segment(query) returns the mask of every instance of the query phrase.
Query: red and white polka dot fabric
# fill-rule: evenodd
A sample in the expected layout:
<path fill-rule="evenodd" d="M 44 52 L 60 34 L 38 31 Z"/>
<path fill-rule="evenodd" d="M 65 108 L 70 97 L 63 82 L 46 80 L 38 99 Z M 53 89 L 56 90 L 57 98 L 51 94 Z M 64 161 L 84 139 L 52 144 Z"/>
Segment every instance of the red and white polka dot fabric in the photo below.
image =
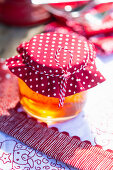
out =
<path fill-rule="evenodd" d="M 50 32 L 52 33 L 45 33 L 39 34 L 35 36 L 28 42 L 22 43 L 17 49 L 20 55 L 14 56 L 7 60 L 7 64 L 11 72 L 23 80 L 31 89 L 37 93 L 39 93 L 49 97 L 55 97 L 60 98 L 61 90 L 65 88 L 65 96 L 69 96 L 74 94 L 91 88 L 104 81 L 105 79 L 97 69 L 95 63 L 95 50 L 93 44 L 89 42 L 70 34 L 66 34 L 56 33 Z M 65 87 L 64 86 L 65 83 Z"/>

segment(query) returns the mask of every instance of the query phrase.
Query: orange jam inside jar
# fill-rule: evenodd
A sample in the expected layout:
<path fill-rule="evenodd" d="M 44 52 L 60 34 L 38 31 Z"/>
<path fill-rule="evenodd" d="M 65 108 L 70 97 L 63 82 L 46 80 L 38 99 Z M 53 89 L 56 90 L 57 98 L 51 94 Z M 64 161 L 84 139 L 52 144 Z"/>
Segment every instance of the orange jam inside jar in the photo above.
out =
<path fill-rule="evenodd" d="M 19 79 L 18 80 L 20 92 L 20 102 L 22 105 L 24 109 L 29 115 L 34 117 L 42 121 L 44 121 L 50 124 L 54 122 L 64 121 L 74 117 L 80 112 L 81 112 L 85 102 L 86 98 L 86 91 L 81 92 L 67 97 L 65 97 L 64 103 L 63 107 L 58 107 L 59 103 L 59 98 L 52 97 L 48 97 L 41 94 L 39 94 L 30 89 L 23 80 Z"/>

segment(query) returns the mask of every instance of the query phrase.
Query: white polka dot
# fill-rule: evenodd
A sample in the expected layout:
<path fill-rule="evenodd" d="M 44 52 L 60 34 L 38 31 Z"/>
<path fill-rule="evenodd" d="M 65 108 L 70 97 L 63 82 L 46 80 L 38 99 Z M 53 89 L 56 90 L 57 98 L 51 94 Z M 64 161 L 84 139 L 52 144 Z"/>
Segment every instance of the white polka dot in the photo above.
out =
<path fill-rule="evenodd" d="M 64 34 L 60 34 L 60 37 L 64 36 L 62 35 Z"/>
<path fill-rule="evenodd" d="M 81 46 L 80 42 L 79 44 L 78 42 L 78 46 Z"/>
<path fill-rule="evenodd" d="M 92 79 L 91 82 L 94 82 L 94 79 Z"/>
<path fill-rule="evenodd" d="M 38 79 L 39 78 L 36 78 L 36 82 Z"/>
<path fill-rule="evenodd" d="M 4 76 L 8 79 L 12 78 L 10 77 L 12 76 L 8 73 Z"/>
<path fill-rule="evenodd" d="M 92 69 L 93 69 L 93 66 L 89 67 Z"/>
<path fill-rule="evenodd" d="M 19 69 L 18 67 L 18 71 L 21 71 L 20 67 Z"/>
<path fill-rule="evenodd" d="M 71 43 L 71 45 L 75 45 L 75 43 Z"/>
<path fill-rule="evenodd" d="M 41 84 L 41 86 L 44 86 L 44 84 Z"/>
<path fill-rule="evenodd" d="M 32 85 L 30 85 L 30 88 L 32 88 Z"/>
<path fill-rule="evenodd" d="M 55 36 L 54 38 L 53 36 L 53 40 L 56 40 Z"/>
<path fill-rule="evenodd" d="M 97 75 L 98 74 L 94 74 L 95 78 Z"/>
<path fill-rule="evenodd" d="M 40 36 L 40 39 L 43 39 L 43 36 Z"/>
<path fill-rule="evenodd" d="M 69 35 L 66 35 L 66 37 L 69 37 Z"/>
<path fill-rule="evenodd" d="M 88 79 L 88 76 L 84 77 L 87 79 Z"/>
<path fill-rule="evenodd" d="M 10 71 L 14 72 L 16 70 L 13 69 Z"/>
<path fill-rule="evenodd" d="M 69 41 L 68 37 L 67 39 L 66 37 L 66 41 Z"/>
<path fill-rule="evenodd" d="M 19 74 L 20 77 L 22 77 L 22 74 Z"/>

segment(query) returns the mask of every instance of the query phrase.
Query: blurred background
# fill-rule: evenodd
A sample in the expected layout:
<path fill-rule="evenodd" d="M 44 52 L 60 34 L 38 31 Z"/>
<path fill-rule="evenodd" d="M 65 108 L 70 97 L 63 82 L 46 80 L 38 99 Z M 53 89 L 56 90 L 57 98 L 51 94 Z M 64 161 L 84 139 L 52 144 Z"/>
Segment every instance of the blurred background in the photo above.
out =
<path fill-rule="evenodd" d="M 68 1 L 61 0 L 57 1 L 53 0 L 51 4 L 50 0 L 0 0 L 0 57 L 4 58 L 8 58 L 16 54 L 16 48 L 21 42 L 29 40 L 33 35 L 43 32 L 49 32 L 53 31 L 63 33 L 70 33 L 83 38 L 88 39 L 94 43 L 97 51 L 97 55 L 101 57 L 110 57 L 113 52 L 113 2 L 109 0 L 72 0 Z"/>

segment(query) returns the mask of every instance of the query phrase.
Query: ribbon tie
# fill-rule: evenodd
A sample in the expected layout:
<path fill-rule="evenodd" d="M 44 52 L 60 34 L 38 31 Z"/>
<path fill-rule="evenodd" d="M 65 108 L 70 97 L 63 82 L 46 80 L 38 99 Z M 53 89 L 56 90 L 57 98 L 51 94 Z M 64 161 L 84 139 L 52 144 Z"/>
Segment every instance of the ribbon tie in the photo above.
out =
<path fill-rule="evenodd" d="M 62 70 L 63 74 L 61 76 L 62 79 L 60 85 L 59 101 L 59 108 L 60 106 L 63 107 L 65 97 L 66 91 L 67 82 L 69 77 L 71 73 L 67 70 L 69 70 L 70 67 L 71 69 L 71 67 L 73 56 L 70 50 L 69 50 L 65 48 L 62 47 L 58 49 L 55 54 L 55 60 L 57 64 Z M 64 69 L 59 63 L 57 59 L 58 52 L 62 50 L 63 49 L 69 52 L 70 56 L 70 60 L 68 65 L 66 69 L 65 71 Z"/>

